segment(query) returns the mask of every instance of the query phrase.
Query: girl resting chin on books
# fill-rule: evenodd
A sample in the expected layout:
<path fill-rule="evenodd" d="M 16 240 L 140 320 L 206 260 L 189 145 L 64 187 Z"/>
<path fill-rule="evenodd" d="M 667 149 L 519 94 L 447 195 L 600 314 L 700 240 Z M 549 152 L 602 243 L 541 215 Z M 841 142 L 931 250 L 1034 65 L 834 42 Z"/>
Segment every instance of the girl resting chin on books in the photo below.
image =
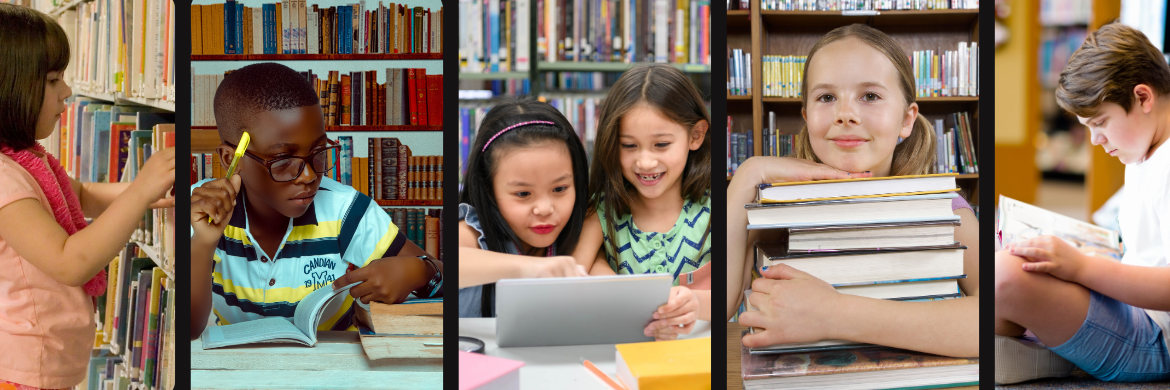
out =
<path fill-rule="evenodd" d="M 0 52 L 0 159 L 0 268 L 7 271 L 0 274 L 0 344 L 5 352 L 0 357 L 0 389 L 68 388 L 84 380 L 95 337 L 93 297 L 106 293 L 106 267 L 125 246 L 144 215 L 151 207 L 173 207 L 174 198 L 164 198 L 174 183 L 175 160 L 173 147 L 154 153 L 131 183 L 81 183 L 68 177 L 59 160 L 36 142 L 51 136 L 72 91 L 62 78 L 71 53 L 65 33 L 53 18 L 30 8 L 0 3 Z M 86 217 L 94 218 L 87 229 Z"/>
<path fill-rule="evenodd" d="M 838 293 L 830 284 L 790 266 L 776 266 L 763 271 L 762 278 L 753 278 L 754 242 L 776 240 L 775 230 L 747 230 L 745 204 L 753 202 L 758 184 L 766 183 L 932 174 L 935 157 L 935 136 L 930 124 L 918 111 L 913 74 L 907 55 L 888 35 L 865 25 L 856 24 L 835 29 L 820 39 L 808 54 L 802 86 L 802 113 L 807 124 L 797 137 L 794 157 L 754 157 L 743 162 L 728 187 L 727 221 L 728 291 L 727 317 L 731 320 L 741 305 L 744 289 L 753 288 L 752 304 L 761 310 L 739 314 L 740 325 L 765 329 L 743 337 L 744 346 L 755 347 L 830 339 L 841 339 L 959 357 L 978 357 L 978 223 L 968 203 L 958 196 L 952 203 L 952 211 L 960 217 L 961 225 L 955 228 L 955 239 L 967 248 L 963 256 L 965 278 L 958 282 L 966 297 L 939 301 L 907 302 L 874 299 Z"/>

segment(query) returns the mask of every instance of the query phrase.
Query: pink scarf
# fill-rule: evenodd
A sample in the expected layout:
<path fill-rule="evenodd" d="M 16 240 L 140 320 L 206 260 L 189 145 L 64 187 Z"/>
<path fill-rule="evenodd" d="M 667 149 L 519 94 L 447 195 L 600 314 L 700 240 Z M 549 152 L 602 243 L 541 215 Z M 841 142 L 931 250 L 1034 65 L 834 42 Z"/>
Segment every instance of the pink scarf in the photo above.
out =
<path fill-rule="evenodd" d="M 51 209 L 58 224 L 62 226 L 69 235 L 73 235 L 78 231 L 87 226 L 77 195 L 73 192 L 70 179 L 62 167 L 58 159 L 47 153 L 40 144 L 34 143 L 33 148 L 15 151 L 9 146 L 0 146 L 0 152 L 8 156 L 18 163 L 35 178 L 50 204 Z M 89 296 L 100 296 L 106 291 L 107 277 L 104 268 L 82 287 Z M 30 150 L 35 150 L 46 156 L 52 171 Z"/>

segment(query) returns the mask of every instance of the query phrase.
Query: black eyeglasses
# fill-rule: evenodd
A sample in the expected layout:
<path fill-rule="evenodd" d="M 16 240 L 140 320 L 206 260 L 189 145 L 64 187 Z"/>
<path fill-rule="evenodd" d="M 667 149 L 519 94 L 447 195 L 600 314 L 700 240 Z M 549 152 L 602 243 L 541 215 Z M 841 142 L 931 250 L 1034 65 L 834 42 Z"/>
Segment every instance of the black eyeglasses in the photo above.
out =
<path fill-rule="evenodd" d="M 273 182 L 291 182 L 301 175 L 307 163 L 311 162 L 314 172 L 321 174 L 333 168 L 333 162 L 328 156 L 329 150 L 340 150 L 338 142 L 327 138 L 326 140 L 330 146 L 314 151 L 308 157 L 292 156 L 280 157 L 268 160 L 253 154 L 245 149 L 245 154 L 264 165 L 269 172 Z M 238 146 L 225 141 L 223 143 L 234 148 Z"/>

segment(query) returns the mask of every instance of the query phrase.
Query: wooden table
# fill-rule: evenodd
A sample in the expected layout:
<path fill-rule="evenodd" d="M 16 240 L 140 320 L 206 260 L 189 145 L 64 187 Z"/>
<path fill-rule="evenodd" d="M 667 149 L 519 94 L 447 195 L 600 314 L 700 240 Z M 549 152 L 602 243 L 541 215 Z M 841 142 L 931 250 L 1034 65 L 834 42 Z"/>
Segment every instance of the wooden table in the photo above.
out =
<path fill-rule="evenodd" d="M 403 389 L 439 389 L 443 387 L 443 368 L 442 347 L 435 347 L 433 351 L 414 348 L 401 348 L 402 352 L 394 357 L 375 360 L 367 359 L 357 332 L 339 331 L 319 331 L 317 344 L 313 347 L 306 347 L 299 344 L 259 344 L 204 350 L 199 339 L 191 341 L 191 386 L 196 389 Z"/>
<path fill-rule="evenodd" d="M 742 332 L 748 329 L 734 321 L 727 324 L 727 388 L 729 390 L 743 390 L 743 382 L 741 378 L 741 370 L 740 366 L 741 356 L 741 344 L 740 340 Z M 977 390 L 979 386 L 966 386 L 962 387 L 955 387 L 949 389 L 958 390 Z"/>

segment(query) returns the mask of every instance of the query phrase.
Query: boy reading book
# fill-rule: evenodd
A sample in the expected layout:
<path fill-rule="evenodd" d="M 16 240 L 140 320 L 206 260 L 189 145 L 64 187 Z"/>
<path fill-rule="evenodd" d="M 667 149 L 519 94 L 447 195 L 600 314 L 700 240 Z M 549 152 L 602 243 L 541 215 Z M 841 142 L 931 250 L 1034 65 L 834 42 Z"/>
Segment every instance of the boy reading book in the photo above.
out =
<path fill-rule="evenodd" d="M 1072 369 L 1052 354 L 1056 354 L 1101 380 L 1133 382 L 1170 380 L 1170 359 L 1166 338 L 1170 333 L 1170 274 L 1168 259 L 1170 229 L 1170 152 L 1164 144 L 1170 136 L 1170 70 L 1163 55 L 1139 30 L 1114 22 L 1090 34 L 1062 72 L 1056 93 L 1057 103 L 1090 129 L 1091 142 L 1126 164 L 1124 197 L 1118 218 L 1125 251 L 1120 262 L 1081 252 L 1055 236 L 1047 235 L 1012 243 L 996 254 L 995 329 L 997 336 L 997 359 L 1018 359 L 1017 367 L 1032 366 L 1036 370 L 1007 377 L 997 372 L 997 382 L 1016 382 L 1040 377 L 1066 374 Z M 1029 330 L 1048 348 L 1044 349 L 1019 337 Z"/>
<path fill-rule="evenodd" d="M 327 138 L 319 99 L 303 75 L 281 64 L 261 63 L 244 67 L 227 75 L 215 94 L 214 112 L 222 145 L 217 150 L 226 169 L 245 130 L 252 139 L 231 178 L 201 181 L 192 186 L 191 209 L 192 231 L 192 339 L 202 334 L 211 311 L 215 313 L 218 324 L 223 325 L 272 317 L 294 318 L 299 302 L 317 289 L 341 287 L 356 283 L 342 302 L 321 314 L 317 330 L 356 330 L 354 297 L 364 302 L 401 303 L 412 293 L 424 299 L 441 295 L 443 265 L 405 237 L 372 199 L 321 174 L 332 167 L 326 153 L 337 145 Z"/>

